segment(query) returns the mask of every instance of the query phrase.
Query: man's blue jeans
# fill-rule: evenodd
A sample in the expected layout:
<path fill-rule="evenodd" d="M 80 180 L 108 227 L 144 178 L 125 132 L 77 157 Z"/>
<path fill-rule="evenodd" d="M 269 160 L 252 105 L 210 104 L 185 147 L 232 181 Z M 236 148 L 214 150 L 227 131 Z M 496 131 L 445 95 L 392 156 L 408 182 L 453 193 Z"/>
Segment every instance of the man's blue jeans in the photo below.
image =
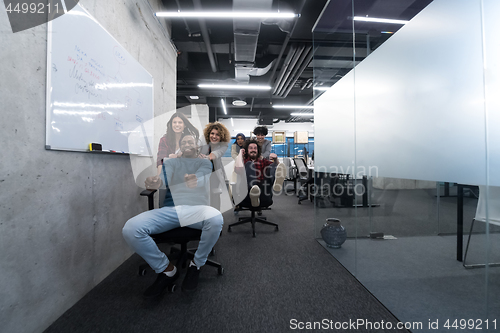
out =
<path fill-rule="evenodd" d="M 169 264 L 169 259 L 158 247 L 150 235 L 164 232 L 181 226 L 181 224 L 186 225 L 185 220 L 195 216 L 198 218 L 188 227 L 202 230 L 200 241 L 194 256 L 194 262 L 199 267 L 204 265 L 208 256 L 218 239 L 223 225 L 223 219 L 221 213 L 212 207 L 199 205 L 201 206 L 190 206 L 164 207 L 144 212 L 128 220 L 122 230 L 123 236 L 129 246 L 147 262 L 156 273 L 160 273 L 164 271 Z"/>

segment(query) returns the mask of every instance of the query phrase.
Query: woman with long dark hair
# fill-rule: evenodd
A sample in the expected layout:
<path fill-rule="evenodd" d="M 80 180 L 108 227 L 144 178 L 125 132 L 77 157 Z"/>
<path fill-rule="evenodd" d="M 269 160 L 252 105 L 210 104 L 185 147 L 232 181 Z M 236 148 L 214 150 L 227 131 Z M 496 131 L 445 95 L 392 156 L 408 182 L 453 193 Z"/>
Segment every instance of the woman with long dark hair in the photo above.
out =
<path fill-rule="evenodd" d="M 166 126 L 166 132 L 160 140 L 157 155 L 157 174 L 153 177 L 148 177 L 147 181 L 150 188 L 155 188 L 155 184 L 160 184 L 160 178 L 159 176 L 161 172 L 164 158 L 175 158 L 179 152 L 179 139 L 185 134 L 192 134 L 197 142 L 199 139 L 199 130 L 193 125 L 191 123 L 184 114 L 180 112 L 176 112 L 171 117 Z"/>
<path fill-rule="evenodd" d="M 167 124 L 166 132 L 160 140 L 158 148 L 157 159 L 157 166 L 161 166 L 164 158 L 175 158 L 179 150 L 179 141 L 180 137 L 184 134 L 190 134 L 194 136 L 197 141 L 199 138 L 199 131 L 190 122 L 184 114 L 180 112 L 175 112 L 171 117 Z"/>

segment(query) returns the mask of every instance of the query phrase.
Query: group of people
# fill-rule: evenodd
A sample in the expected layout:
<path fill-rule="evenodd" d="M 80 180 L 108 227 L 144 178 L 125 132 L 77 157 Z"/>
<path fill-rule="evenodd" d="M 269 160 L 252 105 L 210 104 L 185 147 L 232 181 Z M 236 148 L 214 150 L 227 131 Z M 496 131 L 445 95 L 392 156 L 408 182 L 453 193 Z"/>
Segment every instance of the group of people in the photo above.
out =
<path fill-rule="evenodd" d="M 141 213 L 127 221 L 123 229 L 124 238 L 131 248 L 145 260 L 158 275 L 156 280 L 144 293 L 144 297 L 155 297 L 159 295 L 179 277 L 179 271 L 159 249 L 151 236 L 179 227 L 188 227 L 202 230 L 200 241 L 193 259 L 190 263 L 182 285 L 182 290 L 189 292 L 196 290 L 200 268 L 204 265 L 210 252 L 220 236 L 223 224 L 222 214 L 220 213 L 221 195 L 226 187 L 226 176 L 222 160 L 231 139 L 229 131 L 221 122 L 208 123 L 203 130 L 205 145 L 200 145 L 200 134 L 183 113 L 177 112 L 168 120 L 166 134 L 160 139 L 157 156 L 156 175 L 146 178 L 146 189 L 157 189 L 164 184 L 166 189 L 163 207 Z M 274 179 L 274 175 L 278 162 L 277 154 L 271 153 L 271 142 L 265 139 L 268 129 L 262 126 L 254 129 L 256 140 L 247 140 L 241 132 L 236 137 L 236 141 L 231 148 L 232 157 L 236 160 L 235 170 L 240 180 L 244 181 L 249 194 L 245 196 L 241 204 L 256 206 L 269 204 L 270 193 L 262 187 L 265 182 L 275 180 L 274 190 L 280 191 L 285 176 L 280 176 Z"/>

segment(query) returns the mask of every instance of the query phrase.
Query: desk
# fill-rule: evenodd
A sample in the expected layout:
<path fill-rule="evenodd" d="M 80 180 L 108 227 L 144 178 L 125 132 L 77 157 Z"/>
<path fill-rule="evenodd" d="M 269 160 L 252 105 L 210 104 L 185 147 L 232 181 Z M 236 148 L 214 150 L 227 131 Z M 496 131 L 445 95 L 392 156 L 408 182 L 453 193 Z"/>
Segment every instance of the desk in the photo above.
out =
<path fill-rule="evenodd" d="M 350 174 L 340 174 L 324 172 L 315 172 L 315 184 L 321 188 L 325 183 L 325 179 L 327 180 L 329 188 L 329 201 L 335 204 L 331 199 L 340 198 L 340 205 L 336 205 L 335 208 L 378 207 L 381 205 L 377 204 L 369 204 L 369 188 L 368 177 L 365 175 L 357 179 L 352 179 Z M 361 180 L 361 185 L 363 189 L 362 193 L 356 193 L 355 189 L 357 181 Z M 354 203 L 356 195 L 362 196 L 362 204 L 357 204 Z M 341 194 L 335 193 L 337 185 L 343 187 Z"/>

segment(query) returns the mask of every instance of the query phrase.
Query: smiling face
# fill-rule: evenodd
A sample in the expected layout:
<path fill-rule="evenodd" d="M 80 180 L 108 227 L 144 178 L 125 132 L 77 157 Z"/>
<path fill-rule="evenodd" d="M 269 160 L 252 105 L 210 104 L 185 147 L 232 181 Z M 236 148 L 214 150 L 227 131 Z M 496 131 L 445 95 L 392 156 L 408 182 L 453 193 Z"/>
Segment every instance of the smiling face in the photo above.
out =
<path fill-rule="evenodd" d="M 180 117 L 175 117 L 172 121 L 172 128 L 175 133 L 181 133 L 184 131 L 185 127 L 185 125 L 183 121 Z"/>
<path fill-rule="evenodd" d="M 248 149 L 247 153 L 250 159 L 254 160 L 257 159 L 258 153 L 258 149 L 257 145 L 258 144 L 252 143 L 248 145 Z"/>
<path fill-rule="evenodd" d="M 191 135 L 186 135 L 181 139 L 180 144 L 180 148 L 182 153 L 182 157 L 190 158 L 194 158 L 197 157 L 197 149 L 196 142 L 195 138 Z"/>
<path fill-rule="evenodd" d="M 218 130 L 216 129 L 212 129 L 212 131 L 210 133 L 210 142 L 212 143 L 216 143 L 220 142 L 220 135 Z"/>
<path fill-rule="evenodd" d="M 256 136 L 257 140 L 259 143 L 259 144 L 263 143 L 265 139 L 265 135 L 261 134 L 257 134 Z"/>

